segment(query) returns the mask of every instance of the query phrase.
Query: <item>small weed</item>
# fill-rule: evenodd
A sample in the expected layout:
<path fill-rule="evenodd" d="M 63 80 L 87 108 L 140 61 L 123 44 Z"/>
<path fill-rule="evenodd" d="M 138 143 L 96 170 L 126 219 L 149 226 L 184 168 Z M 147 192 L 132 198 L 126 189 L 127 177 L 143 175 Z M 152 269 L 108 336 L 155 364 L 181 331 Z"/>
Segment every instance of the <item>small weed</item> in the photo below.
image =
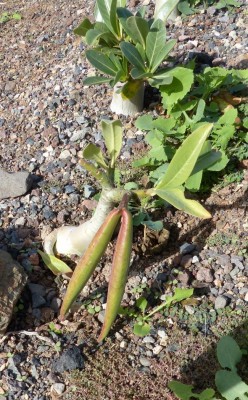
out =
<path fill-rule="evenodd" d="M 5 23 L 11 20 L 21 20 L 22 17 L 21 14 L 20 14 L 16 12 L 12 14 L 11 14 L 7 12 L 2 12 L 4 13 L 0 14 L 0 23 Z"/>

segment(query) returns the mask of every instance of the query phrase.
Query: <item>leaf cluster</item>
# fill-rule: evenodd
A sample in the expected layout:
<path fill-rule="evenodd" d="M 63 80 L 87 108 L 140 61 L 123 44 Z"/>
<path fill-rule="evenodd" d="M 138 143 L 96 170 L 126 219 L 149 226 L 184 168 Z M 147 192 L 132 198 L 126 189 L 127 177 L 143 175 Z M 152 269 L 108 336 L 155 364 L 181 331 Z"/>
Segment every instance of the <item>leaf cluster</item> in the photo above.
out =
<path fill-rule="evenodd" d="M 83 37 L 86 43 L 90 48 L 85 51 L 86 57 L 91 64 L 104 75 L 87 77 L 83 82 L 87 85 L 103 83 L 108 83 L 112 86 L 119 82 L 126 83 L 120 92 L 127 98 L 131 98 L 137 90 L 138 81 L 147 81 L 153 86 L 157 86 L 170 84 L 174 78 L 163 69 L 157 70 L 161 64 L 168 56 L 174 46 L 176 41 L 174 39 L 166 41 L 167 37 L 164 21 L 157 19 L 144 19 L 145 9 L 143 6 L 134 16 L 127 8 L 123 6 L 124 1 L 112 0 L 97 0 L 97 10 L 100 17 L 98 21 L 91 23 L 89 19 L 85 18 L 74 33 Z"/>
<path fill-rule="evenodd" d="M 196 191 L 200 189 L 204 171 L 216 172 L 224 169 L 231 158 L 243 159 L 247 158 L 248 127 L 247 118 L 247 110 L 244 103 L 247 99 L 238 93 L 246 88 L 248 81 L 248 75 L 246 70 L 232 70 L 228 71 L 223 68 L 207 68 L 201 73 L 194 76 L 193 69 L 177 67 L 168 72 L 174 77 L 170 85 L 160 87 L 163 104 L 167 114 L 154 119 L 151 115 L 143 115 L 138 118 L 135 125 L 139 129 L 148 131 L 145 140 L 150 149 L 145 156 L 132 163 L 135 168 L 145 167 L 151 170 L 148 178 L 152 181 L 167 170 L 168 163 L 174 155 L 176 149 L 187 136 L 190 131 L 204 122 L 213 123 L 213 129 L 209 140 L 205 143 L 193 172 L 185 184 L 186 188 L 192 191 Z"/>

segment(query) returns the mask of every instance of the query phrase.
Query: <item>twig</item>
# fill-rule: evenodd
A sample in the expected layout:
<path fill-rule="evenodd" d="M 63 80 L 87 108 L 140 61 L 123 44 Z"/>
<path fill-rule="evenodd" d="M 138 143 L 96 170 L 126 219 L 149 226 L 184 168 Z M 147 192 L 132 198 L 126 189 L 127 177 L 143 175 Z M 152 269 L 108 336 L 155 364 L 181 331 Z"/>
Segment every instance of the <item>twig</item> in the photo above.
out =
<path fill-rule="evenodd" d="M 18 334 L 19 335 L 23 334 L 29 336 L 35 336 L 39 339 L 44 341 L 48 343 L 52 346 L 56 345 L 55 344 L 51 339 L 40 335 L 36 332 L 35 331 L 31 331 L 21 330 L 23 331 L 13 332 L 7 332 L 5 336 L 0 340 L 0 344 L 1 344 L 6 340 L 9 335 L 14 335 Z"/>

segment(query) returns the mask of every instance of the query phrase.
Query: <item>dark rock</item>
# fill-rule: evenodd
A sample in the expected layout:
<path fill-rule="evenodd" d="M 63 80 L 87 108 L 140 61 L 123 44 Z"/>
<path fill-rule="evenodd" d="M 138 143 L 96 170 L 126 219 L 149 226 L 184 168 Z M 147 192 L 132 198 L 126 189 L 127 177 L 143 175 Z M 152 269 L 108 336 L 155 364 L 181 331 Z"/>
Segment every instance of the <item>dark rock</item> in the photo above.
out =
<path fill-rule="evenodd" d="M 82 369 L 84 366 L 84 360 L 80 350 L 79 347 L 75 346 L 71 346 L 71 347 L 64 351 L 59 358 L 54 361 L 52 366 L 52 370 L 57 373 L 63 373 L 61 372 L 77 369 Z"/>
<path fill-rule="evenodd" d="M 14 308 L 16 304 L 27 281 L 27 277 L 22 267 L 17 261 L 13 260 L 12 256 L 8 253 L 0 249 L 0 334 L 4 334 L 11 319 Z"/>
<path fill-rule="evenodd" d="M 23 195 L 28 191 L 31 189 L 33 182 L 33 176 L 26 171 L 22 171 L 13 173 L 9 173 L 4 170 L 0 168 L 0 199 L 8 198 L 11 197 L 15 197 Z"/>
<path fill-rule="evenodd" d="M 184 255 L 187 254 L 188 254 L 195 250 L 195 246 L 194 244 L 184 243 L 184 244 L 180 246 L 180 254 Z"/>

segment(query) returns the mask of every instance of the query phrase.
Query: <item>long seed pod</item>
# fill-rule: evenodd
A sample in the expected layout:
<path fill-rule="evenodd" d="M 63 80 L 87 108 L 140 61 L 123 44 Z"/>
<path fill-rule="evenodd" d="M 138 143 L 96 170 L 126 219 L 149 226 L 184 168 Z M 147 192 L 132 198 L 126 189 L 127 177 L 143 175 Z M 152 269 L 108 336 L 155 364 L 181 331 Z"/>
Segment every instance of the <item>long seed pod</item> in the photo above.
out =
<path fill-rule="evenodd" d="M 127 209 L 123 208 L 122 211 L 122 220 L 120 230 L 118 236 L 115 250 L 113 258 L 112 267 L 109 282 L 107 299 L 107 303 L 104 321 L 102 329 L 99 338 L 97 339 L 99 343 L 100 342 L 105 339 L 118 313 L 119 307 L 124 293 L 130 261 L 132 245 L 132 238 L 133 230 L 132 215 Z"/>
<path fill-rule="evenodd" d="M 108 244 L 121 217 L 121 210 L 117 209 L 113 209 L 109 214 L 102 225 L 97 232 L 86 251 L 79 261 L 74 271 L 69 283 L 61 308 L 60 313 L 60 317 L 64 318 L 64 316 L 68 311 L 71 305 L 75 300 L 91 276 L 106 249 Z"/>

